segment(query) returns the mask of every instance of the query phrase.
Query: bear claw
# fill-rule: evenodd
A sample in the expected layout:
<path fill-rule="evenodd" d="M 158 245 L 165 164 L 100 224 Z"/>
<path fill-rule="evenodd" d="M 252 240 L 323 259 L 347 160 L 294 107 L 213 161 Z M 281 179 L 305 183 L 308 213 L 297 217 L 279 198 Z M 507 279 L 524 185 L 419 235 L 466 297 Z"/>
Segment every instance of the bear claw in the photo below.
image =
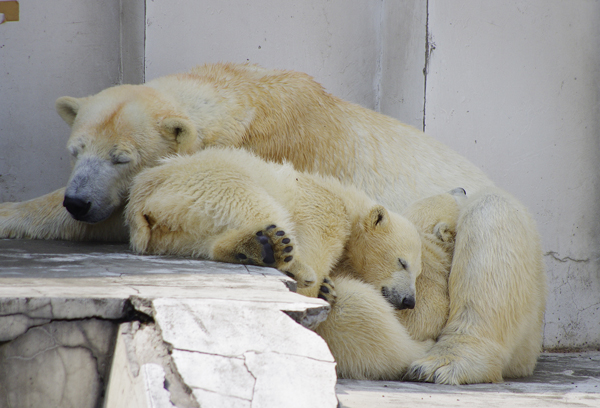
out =
<path fill-rule="evenodd" d="M 337 294 L 336 294 L 333 282 L 329 278 L 324 278 L 320 287 L 317 297 L 322 299 L 326 301 L 333 306 L 337 299 Z"/>
<path fill-rule="evenodd" d="M 312 286 L 316 283 L 316 275 L 312 268 L 301 261 L 298 256 L 298 248 L 293 243 L 293 238 L 275 224 L 269 224 L 268 226 L 243 239 L 242 243 L 233 254 L 236 261 L 274 267 L 278 269 L 296 281 L 299 288 L 304 288 Z"/>

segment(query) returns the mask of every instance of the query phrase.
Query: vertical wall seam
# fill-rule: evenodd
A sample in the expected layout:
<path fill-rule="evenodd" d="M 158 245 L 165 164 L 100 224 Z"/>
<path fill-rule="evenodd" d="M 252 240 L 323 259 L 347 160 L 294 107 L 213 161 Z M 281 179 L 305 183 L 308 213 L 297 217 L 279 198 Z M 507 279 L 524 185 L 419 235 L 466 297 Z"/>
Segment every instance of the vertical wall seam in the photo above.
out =
<path fill-rule="evenodd" d="M 145 82 L 146 74 L 146 57 L 145 59 L 146 52 L 146 48 L 147 26 L 147 1 L 144 1 L 143 20 L 144 18 L 144 36 L 143 40 L 142 59 L 142 75 L 141 82 L 143 85 L 146 81 Z"/>
<path fill-rule="evenodd" d="M 375 95 L 374 108 L 377 112 L 381 112 L 382 86 L 384 51 L 385 48 L 384 43 L 384 32 L 385 27 L 384 18 L 385 0 L 381 0 L 380 5 L 379 17 L 378 38 L 378 48 L 379 46 L 378 58 L 376 64 L 376 70 L 374 82 L 375 82 Z"/>
<path fill-rule="evenodd" d="M 426 118 L 427 96 L 427 79 L 428 75 L 429 61 L 431 53 L 430 44 L 429 19 L 429 0 L 426 0 L 426 16 L 425 39 L 425 58 L 423 71 L 424 79 L 423 111 L 422 128 L 423 132 L 427 131 L 426 130 Z"/>
<path fill-rule="evenodd" d="M 123 83 L 124 72 L 123 59 L 123 4 L 123 0 L 120 0 L 119 3 L 119 64 L 118 85 L 124 84 Z"/>

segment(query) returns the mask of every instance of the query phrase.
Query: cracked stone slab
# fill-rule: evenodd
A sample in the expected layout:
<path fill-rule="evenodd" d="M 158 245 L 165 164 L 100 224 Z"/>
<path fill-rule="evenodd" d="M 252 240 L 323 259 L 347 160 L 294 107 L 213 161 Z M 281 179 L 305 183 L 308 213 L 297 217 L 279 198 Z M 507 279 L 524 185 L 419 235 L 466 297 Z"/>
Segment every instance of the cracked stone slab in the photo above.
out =
<path fill-rule="evenodd" d="M 120 325 L 116 342 L 110 378 L 106 392 L 105 407 L 116 408 L 199 408 L 198 404 L 193 398 L 191 389 L 183 383 L 178 373 L 173 370 L 173 363 L 167 348 L 154 324 L 141 325 L 137 322 L 128 322 Z"/>
<path fill-rule="evenodd" d="M 172 358 L 184 382 L 191 387 L 200 406 L 263 407 L 337 407 L 337 400 L 334 391 L 336 381 L 335 363 L 329 349 L 318 335 L 301 327 L 282 311 L 281 303 L 261 304 L 243 301 L 195 299 L 162 299 L 153 300 L 155 322 L 160 328 L 164 340 L 172 349 Z"/>
<path fill-rule="evenodd" d="M 56 344 L 48 346 L 39 335 L 46 325 L 64 324 L 64 331 L 70 325 L 76 328 L 81 322 L 98 321 L 120 327 L 105 332 L 116 345 L 106 392 L 106 406 L 115 407 L 210 407 L 238 406 L 267 407 L 297 406 L 308 407 L 335 407 L 335 363 L 324 341 L 305 327 L 312 327 L 326 318 L 330 306 L 320 299 L 307 298 L 290 291 L 295 288 L 295 282 L 275 269 L 236 265 L 181 258 L 140 256 L 131 253 L 127 246 L 53 241 L 0 240 L 0 322 L 2 326 L 4 362 L 23 361 L 24 352 L 5 354 L 22 346 L 23 339 L 37 332 L 39 336 L 28 343 L 35 352 L 25 369 L 17 369 L 12 379 L 6 370 L 0 384 L 0 406 L 20 406 L 77 407 L 98 406 L 107 379 L 92 363 L 103 359 L 92 353 L 93 360 L 85 357 L 96 335 L 83 342 L 66 334 L 56 335 Z M 59 362 L 64 365 L 66 374 L 45 382 L 50 366 L 53 370 Z M 134 309 L 147 315 L 141 322 L 128 322 Z M 56 401 L 52 395 L 62 389 L 66 397 Z M 46 363 L 40 366 L 35 358 L 46 355 Z M 16 394 L 27 396 L 28 400 L 13 400 Z M 27 378 L 35 378 L 31 384 L 23 385 Z M 16 369 L 14 365 L 3 363 L 5 368 Z"/>

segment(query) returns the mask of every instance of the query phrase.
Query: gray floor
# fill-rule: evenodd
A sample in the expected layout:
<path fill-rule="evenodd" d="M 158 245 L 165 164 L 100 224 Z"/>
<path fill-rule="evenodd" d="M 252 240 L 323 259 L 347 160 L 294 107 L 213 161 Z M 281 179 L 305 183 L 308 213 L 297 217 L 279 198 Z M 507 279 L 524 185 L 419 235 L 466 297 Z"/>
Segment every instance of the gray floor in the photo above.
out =
<path fill-rule="evenodd" d="M 600 407 L 600 351 L 576 353 L 543 353 L 533 376 L 524 379 L 510 380 L 497 384 L 479 384 L 459 386 L 451 386 L 423 383 L 338 380 L 337 395 L 344 408 L 399 407 L 456 407 L 461 406 L 494 408 L 492 407 Z"/>

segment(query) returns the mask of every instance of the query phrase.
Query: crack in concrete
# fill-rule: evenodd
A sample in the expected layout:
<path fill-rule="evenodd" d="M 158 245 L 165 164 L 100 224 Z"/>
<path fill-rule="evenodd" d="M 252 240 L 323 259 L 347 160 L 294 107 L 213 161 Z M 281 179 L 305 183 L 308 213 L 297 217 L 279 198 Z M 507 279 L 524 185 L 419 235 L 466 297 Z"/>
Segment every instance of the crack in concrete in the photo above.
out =
<path fill-rule="evenodd" d="M 199 403 L 194 396 L 192 388 L 185 382 L 174 361 L 172 355 L 173 350 L 175 349 L 173 345 L 165 340 L 159 323 L 153 319 L 156 315 L 156 311 L 152 300 L 139 297 L 135 297 L 130 297 L 132 307 L 138 312 L 151 316 L 153 328 L 160 341 L 167 353 L 163 367 L 165 374 L 165 379 L 163 386 L 169 393 L 171 403 L 177 407 L 183 406 L 188 407 L 199 407 Z M 144 309 L 143 313 L 140 308 Z"/>
<path fill-rule="evenodd" d="M 257 378 L 251 370 L 247 363 L 246 353 L 244 353 L 243 358 L 244 367 L 245 367 L 247 371 L 252 377 L 254 381 L 252 388 L 252 391 L 250 401 L 253 401 L 257 384 Z"/>
<path fill-rule="evenodd" d="M 29 313 L 34 313 L 38 311 L 47 307 L 50 307 L 51 314 L 52 316 L 52 307 L 51 300 L 48 300 L 43 304 L 33 309 L 27 311 L 27 313 L 18 313 L 4 314 L 0 314 L 0 316 L 24 315 L 30 318 L 48 318 L 46 317 L 34 317 L 29 315 Z M 28 299 L 35 299 L 33 298 L 22 298 L 16 300 L 21 301 L 19 300 L 24 299 L 27 301 L 24 303 L 29 303 Z M 3 301 L 3 303 L 9 303 L 4 301 Z"/>
<path fill-rule="evenodd" d="M 212 390 L 200 387 L 192 387 L 193 389 L 202 390 L 202 391 L 223 396 L 230 398 L 238 399 L 242 401 L 247 401 L 251 403 L 254 400 L 252 399 L 247 399 L 242 397 L 232 396 L 234 395 L 225 394 Z"/>
<path fill-rule="evenodd" d="M 333 363 L 333 361 L 325 360 L 318 359 L 313 357 L 291 353 L 286 353 L 269 350 L 267 351 L 247 350 L 241 355 L 232 355 L 213 353 L 203 351 L 174 347 L 173 350 L 182 351 L 184 352 L 195 353 L 212 356 L 242 360 L 245 362 L 245 355 L 248 353 L 254 353 L 258 355 L 263 354 L 270 353 L 285 356 L 304 358 L 314 361 L 326 363 Z"/>
<path fill-rule="evenodd" d="M 569 256 L 563 257 L 565 258 L 560 258 L 558 253 L 554 251 L 549 251 L 544 254 L 544 256 L 549 256 L 553 259 L 562 263 L 565 263 L 571 261 L 571 262 L 580 263 L 585 263 L 590 262 L 590 258 L 582 259 L 576 259 L 572 258 Z"/>
<path fill-rule="evenodd" d="M 187 310 L 189 314 L 198 326 L 204 333 L 209 334 L 209 332 L 207 328 L 202 321 L 194 312 L 190 306 L 190 305 L 186 303 L 182 303 L 183 308 Z"/>

